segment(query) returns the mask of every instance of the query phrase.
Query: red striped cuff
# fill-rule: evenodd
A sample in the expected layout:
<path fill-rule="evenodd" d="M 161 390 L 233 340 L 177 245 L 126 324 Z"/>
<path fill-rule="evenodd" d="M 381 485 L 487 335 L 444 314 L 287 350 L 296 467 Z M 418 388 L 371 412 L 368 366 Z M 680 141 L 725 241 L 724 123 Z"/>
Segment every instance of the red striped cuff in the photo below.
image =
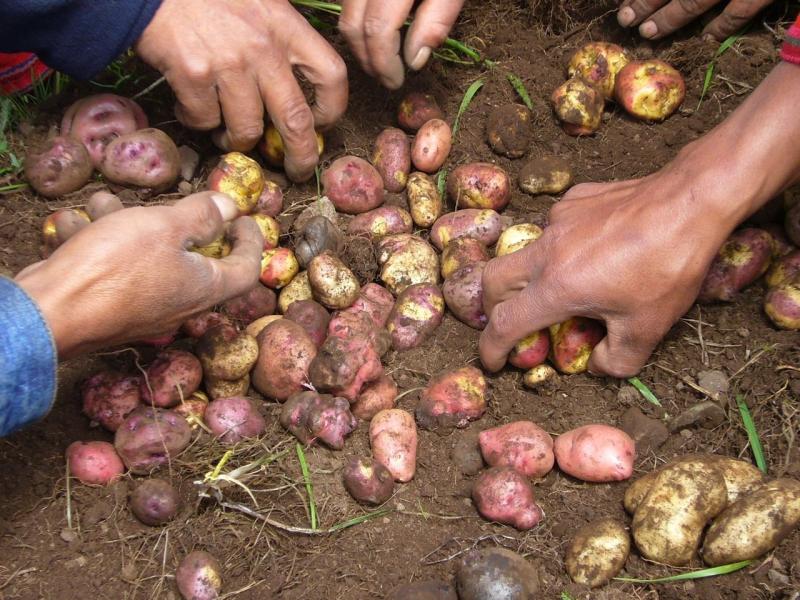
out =
<path fill-rule="evenodd" d="M 787 32 L 781 51 L 781 58 L 788 62 L 800 65 L 800 14 L 797 19 Z"/>

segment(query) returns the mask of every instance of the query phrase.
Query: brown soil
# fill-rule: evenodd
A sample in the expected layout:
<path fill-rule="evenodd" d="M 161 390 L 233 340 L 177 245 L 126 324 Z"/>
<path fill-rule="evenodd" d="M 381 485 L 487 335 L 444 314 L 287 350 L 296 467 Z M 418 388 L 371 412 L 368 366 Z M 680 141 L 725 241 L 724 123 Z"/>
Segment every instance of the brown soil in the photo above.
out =
<path fill-rule="evenodd" d="M 626 484 L 586 484 L 554 471 L 534 487 L 546 515 L 540 526 L 524 533 L 480 519 L 469 498 L 472 475 L 462 475 L 450 454 L 460 439 L 488 426 L 523 418 L 533 420 L 554 434 L 591 422 L 617 423 L 631 404 L 658 418 L 674 417 L 705 398 L 685 383 L 711 367 L 731 376 L 731 391 L 722 399 L 728 418 L 711 429 L 689 427 L 672 433 L 661 447 L 640 454 L 635 467 L 640 474 L 679 454 L 704 451 L 748 458 L 752 456 L 732 396 L 742 392 L 751 408 L 764 446 L 770 474 L 800 476 L 800 453 L 797 448 L 799 371 L 800 347 L 797 334 L 774 330 L 761 311 L 764 289 L 756 283 L 732 304 L 694 308 L 671 331 L 640 376 L 661 400 L 664 409 L 656 409 L 617 380 L 580 375 L 563 377 L 550 389 L 536 394 L 521 387 L 521 373 L 509 368 L 490 379 L 490 409 L 483 419 L 447 436 L 421 431 L 417 474 L 387 505 L 393 512 L 335 534 L 317 536 L 288 533 L 207 499 L 197 499 L 198 485 L 226 451 L 203 434 L 162 476 L 179 483 L 185 503 L 179 518 L 166 528 L 149 528 L 135 521 L 125 503 L 132 476 L 107 490 L 66 483 L 63 453 L 70 441 L 111 438 L 81 416 L 76 383 L 104 364 L 136 369 L 132 351 L 83 357 L 60 365 L 58 402 L 46 420 L 0 443 L 0 599 L 137 598 L 177 598 L 173 574 L 180 558 L 195 547 L 211 551 L 225 567 L 225 591 L 237 598 L 342 599 L 382 598 L 399 583 L 433 578 L 451 579 L 461 553 L 476 546 L 501 545 L 526 555 L 538 573 L 542 598 L 588 597 L 588 591 L 570 583 L 563 566 L 564 547 L 574 530 L 592 519 L 609 515 L 627 520 L 621 502 Z M 493 107 L 518 100 L 504 75 L 510 70 L 523 79 L 533 99 L 534 142 L 528 156 L 551 152 L 570 159 L 578 182 L 638 177 L 660 168 L 684 145 L 722 121 L 763 78 L 777 59 L 776 39 L 760 26 L 719 59 L 715 83 L 697 111 L 705 68 L 717 46 L 700 41 L 694 26 L 670 42 L 651 44 L 622 32 L 606 9 L 569 13 L 559 3 L 504 0 L 493 3 L 468 3 L 454 36 L 484 49 L 499 65 L 491 71 L 439 62 L 412 78 L 407 87 L 434 92 L 452 123 L 464 90 L 478 76 L 487 81 L 464 117 L 449 160 L 451 166 L 470 160 L 494 160 L 515 176 L 524 161 L 495 157 L 484 141 L 485 117 Z M 590 38 L 618 41 L 638 57 L 658 56 L 673 63 L 686 77 L 688 95 L 681 111 L 660 126 L 635 122 L 612 108 L 597 136 L 579 140 L 562 134 L 547 104 L 550 92 L 563 81 L 567 56 Z M 650 587 L 616 582 L 591 594 L 593 598 L 729 599 L 794 598 L 800 585 L 800 532 L 796 531 L 770 556 L 741 572 L 708 580 Z M 275 452 L 286 452 L 247 481 L 261 513 L 288 525 L 308 527 L 307 501 L 293 441 L 277 423 L 278 405 L 263 403 L 270 430 L 260 442 L 236 448 L 226 470 Z M 387 368 L 405 393 L 399 406 L 413 410 L 419 390 L 437 372 L 476 362 L 478 333 L 448 316 L 433 338 L 416 350 L 388 355 Z M 351 64 L 351 104 L 347 117 L 327 140 L 326 162 L 346 152 L 368 157 L 372 140 L 383 127 L 393 124 L 400 93 L 387 93 Z M 10 275 L 38 259 L 39 223 L 53 208 L 83 204 L 91 187 L 55 202 L 24 192 L 4 195 L 0 215 L 0 264 Z M 306 450 L 322 528 L 365 514 L 342 488 L 339 472 L 347 455 L 369 453 L 366 425 L 361 425 L 340 453 L 314 447 Z M 216 155 L 205 137 L 181 130 L 169 117 L 172 101 L 163 87 L 141 99 L 153 123 L 204 155 L 202 181 Z M 17 151 L 58 122 L 65 103 L 94 89 L 87 85 L 51 102 L 24 135 L 11 136 Z M 543 221 L 554 198 L 526 196 L 515 188 L 508 214 L 516 221 Z M 674 571 L 642 560 L 634 550 L 626 565 L 626 575 L 651 579 Z M 315 195 L 314 185 L 296 186 L 287 192 L 290 216 Z M 226 501 L 256 507 L 246 492 L 230 484 L 221 489 Z M 134 75 L 124 90 L 139 91 L 155 77 L 134 63 Z M 362 277 L 375 270 L 369 251 L 353 250 Z M 169 200 L 176 194 L 148 200 L 126 192 L 127 204 Z M 547 29 L 530 11 L 555 18 Z M 152 358 L 152 350 L 138 349 L 141 364 Z M 783 12 L 775 12 L 767 22 L 787 22 Z"/>

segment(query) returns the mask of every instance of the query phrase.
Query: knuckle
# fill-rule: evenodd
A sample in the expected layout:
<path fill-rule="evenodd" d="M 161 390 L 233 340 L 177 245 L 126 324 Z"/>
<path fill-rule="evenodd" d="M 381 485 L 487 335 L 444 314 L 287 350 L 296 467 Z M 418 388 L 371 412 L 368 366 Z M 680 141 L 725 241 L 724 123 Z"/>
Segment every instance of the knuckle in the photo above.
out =
<path fill-rule="evenodd" d="M 325 73 L 327 78 L 332 82 L 339 84 L 345 83 L 347 80 L 347 69 L 343 58 L 334 52 L 329 57 L 325 66 Z"/>
<path fill-rule="evenodd" d="M 358 36 L 359 29 L 358 25 L 348 18 L 343 17 L 338 20 L 338 29 L 346 38 L 350 39 L 354 38 Z"/>
<path fill-rule="evenodd" d="M 264 131 L 263 123 L 248 123 L 229 128 L 229 137 L 231 144 L 233 150 L 246 150 L 253 146 L 260 138 Z"/>
<path fill-rule="evenodd" d="M 210 82 L 212 78 L 212 68 L 210 62 L 207 61 L 201 58 L 193 58 L 184 64 L 184 75 L 188 81 L 197 84 L 206 84 Z"/>
<path fill-rule="evenodd" d="M 367 38 L 374 38 L 382 36 L 386 31 L 386 22 L 382 17 L 376 16 L 367 16 L 364 21 L 364 33 Z"/>
<path fill-rule="evenodd" d="M 281 112 L 283 123 L 285 129 L 286 137 L 297 139 L 313 129 L 313 113 L 304 99 L 293 99 L 286 104 Z"/>
<path fill-rule="evenodd" d="M 690 15 L 699 15 L 706 11 L 706 7 L 702 0 L 678 0 L 678 4 L 683 10 L 685 12 Z"/>

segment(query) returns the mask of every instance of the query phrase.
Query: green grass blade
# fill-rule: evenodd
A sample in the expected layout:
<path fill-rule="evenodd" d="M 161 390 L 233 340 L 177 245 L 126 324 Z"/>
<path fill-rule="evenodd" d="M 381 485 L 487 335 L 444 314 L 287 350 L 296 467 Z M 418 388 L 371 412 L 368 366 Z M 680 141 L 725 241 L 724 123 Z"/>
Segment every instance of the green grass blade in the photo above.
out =
<path fill-rule="evenodd" d="M 442 168 L 439 172 L 437 176 L 437 189 L 440 197 L 443 198 L 445 193 L 446 180 L 448 172 L 446 168 Z"/>
<path fill-rule="evenodd" d="M 742 395 L 738 393 L 736 400 L 754 457 L 757 466 L 763 473 L 767 474 L 767 467 L 761 442 L 753 419 L 749 409 Z"/>
<path fill-rule="evenodd" d="M 748 28 L 746 25 L 741 31 L 726 38 L 720 45 L 711 61 L 708 65 L 705 73 L 703 86 L 696 110 L 699 109 L 702 102 L 712 82 L 715 69 L 716 60 L 736 43 L 746 32 Z"/>
<path fill-rule="evenodd" d="M 304 451 L 301 443 L 296 443 L 296 450 L 302 473 L 305 483 L 309 504 L 310 521 L 311 529 L 316 530 L 318 526 L 317 514 L 313 490 L 310 474 Z"/>
<path fill-rule="evenodd" d="M 388 508 L 382 508 L 372 512 L 338 523 L 330 528 L 330 532 L 335 532 L 360 524 L 378 517 L 383 516 L 392 512 L 392 509 Z"/>
<path fill-rule="evenodd" d="M 574 600 L 574 598 L 567 592 L 562 592 L 560 598 L 562 600 Z"/>
<path fill-rule="evenodd" d="M 715 68 L 715 62 L 712 60 L 708 65 L 705 74 L 703 86 L 700 98 L 698 102 L 697 108 L 698 110 L 707 92 L 710 87 L 712 81 Z"/>
<path fill-rule="evenodd" d="M 508 80 L 517 93 L 521 98 L 526 106 L 531 110 L 533 110 L 533 103 L 527 90 L 522 80 L 516 74 L 508 72 L 507 75 Z"/>
<path fill-rule="evenodd" d="M 628 378 L 628 382 L 637 389 L 644 398 L 649 402 L 657 406 L 662 407 L 662 405 L 658 399 L 648 387 L 637 377 Z"/>
<path fill-rule="evenodd" d="M 643 583 L 647 584 L 658 583 L 666 583 L 703 578 L 727 574 L 740 570 L 751 564 L 754 560 L 746 560 L 738 562 L 705 569 L 687 572 L 671 576 L 653 579 L 643 579 L 620 577 L 615 577 L 614 580 L 632 583 Z"/>
<path fill-rule="evenodd" d="M 484 79 L 478 79 L 469 86 L 463 97 L 452 128 L 452 135 L 454 138 L 459 128 L 460 119 L 469 106 L 475 96 L 484 84 Z"/>

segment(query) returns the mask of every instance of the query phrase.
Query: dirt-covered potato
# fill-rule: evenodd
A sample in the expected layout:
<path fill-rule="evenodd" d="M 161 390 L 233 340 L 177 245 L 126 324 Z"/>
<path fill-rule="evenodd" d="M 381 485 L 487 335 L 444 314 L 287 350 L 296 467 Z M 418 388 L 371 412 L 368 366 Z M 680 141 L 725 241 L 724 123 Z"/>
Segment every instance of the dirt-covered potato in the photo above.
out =
<path fill-rule="evenodd" d="M 93 165 L 85 147 L 77 140 L 71 137 L 59 136 L 50 138 L 26 154 L 24 165 L 25 178 L 38 193 L 46 197 L 57 197 L 78 190 L 87 183 L 93 172 Z"/>
<path fill-rule="evenodd" d="M 309 379 L 316 389 L 343 397 L 352 402 L 356 400 L 365 385 L 378 379 L 384 372 L 380 359 L 381 355 L 380 350 L 368 335 L 356 335 L 338 336 L 329 332 L 329 335 L 314 358 L 309 368 Z"/>
<path fill-rule="evenodd" d="M 640 119 L 650 121 L 662 121 L 674 113 L 683 102 L 685 94 L 685 84 L 682 76 L 675 68 L 663 61 L 656 59 L 639 61 L 631 61 L 619 71 L 616 78 L 614 94 L 616 100 L 629 114 Z"/>
<path fill-rule="evenodd" d="M 131 412 L 115 433 L 114 446 L 121 459 L 131 472 L 137 474 L 145 474 L 169 462 L 188 446 L 191 439 L 191 429 L 185 418 L 172 411 L 150 407 L 141 407 Z"/>
<path fill-rule="evenodd" d="M 209 330 L 221 325 L 233 326 L 232 321 L 225 315 L 218 312 L 210 311 L 204 311 L 190 318 L 181 325 L 181 331 L 188 336 L 194 338 L 200 338 Z"/>
<path fill-rule="evenodd" d="M 457 319 L 475 329 L 484 329 L 489 319 L 484 313 L 483 305 L 482 275 L 486 263 L 480 262 L 469 264 L 454 273 L 443 283 L 442 292 L 447 306 Z"/>
<path fill-rule="evenodd" d="M 458 600 L 455 590 L 450 584 L 444 581 L 418 581 L 413 583 L 403 584 L 393 589 L 385 600 Z"/>
<path fill-rule="evenodd" d="M 422 238 L 409 234 L 395 234 L 380 239 L 376 244 L 378 262 L 381 266 L 380 278 L 386 285 L 390 292 L 396 296 L 411 285 L 422 283 L 438 284 L 439 278 L 439 259 L 434 249 Z"/>
<path fill-rule="evenodd" d="M 216 600 L 219 596 L 223 583 L 221 566 L 214 556 L 205 551 L 195 550 L 184 557 L 175 574 L 175 578 L 180 594 L 184 600 Z"/>
<path fill-rule="evenodd" d="M 475 479 L 472 490 L 472 498 L 479 513 L 486 519 L 500 523 L 510 525 L 520 530 L 527 530 L 537 525 L 543 516 L 541 508 L 536 504 L 532 487 L 527 479 L 513 468 L 506 466 L 488 468 Z"/>
<path fill-rule="evenodd" d="M 395 302 L 394 296 L 385 288 L 376 283 L 371 282 L 362 287 L 358 297 L 354 303 L 348 310 L 353 312 L 366 313 L 376 328 L 382 328 L 386 325 Z"/>
<path fill-rule="evenodd" d="M 372 163 L 382 178 L 385 189 L 390 192 L 397 193 L 405 189 L 411 165 L 411 144 L 405 133 L 399 129 L 391 127 L 383 130 L 376 139 L 372 159 Z"/>
<path fill-rule="evenodd" d="M 558 375 L 554 368 L 547 364 L 540 364 L 526 371 L 523 377 L 523 384 L 527 387 L 533 389 L 537 389 L 555 380 Z"/>
<path fill-rule="evenodd" d="M 526 153 L 530 145 L 532 137 L 531 114 L 527 107 L 517 104 L 505 104 L 497 107 L 490 112 L 486 124 L 486 137 L 490 146 L 495 153 L 511 158 L 520 158 Z"/>
<path fill-rule="evenodd" d="M 218 398 L 209 403 L 204 416 L 205 422 L 212 434 L 225 444 L 234 444 L 244 439 L 256 437 L 264 433 L 266 426 L 264 418 L 258 411 L 251 398 L 241 396 Z"/>
<path fill-rule="evenodd" d="M 422 228 L 430 228 L 442 214 L 443 204 L 441 196 L 433 179 L 425 173 L 414 172 L 409 175 L 406 191 L 407 199 L 413 223 Z"/>
<path fill-rule="evenodd" d="M 493 209 L 477 209 L 473 208 L 459 210 L 445 214 L 436 220 L 431 230 L 431 241 L 439 250 L 443 250 L 452 240 L 463 237 L 469 237 L 479 241 L 488 247 L 494 244 L 498 239 L 501 233 L 501 222 L 500 215 Z"/>
<path fill-rule="evenodd" d="M 384 199 L 383 181 L 379 172 L 369 162 L 354 156 L 343 156 L 332 163 L 322 174 L 322 182 L 326 194 L 338 211 L 349 214 L 359 214 L 378 207 L 383 203 Z"/>
<path fill-rule="evenodd" d="M 250 383 L 250 376 L 247 374 L 241 378 L 233 380 L 229 380 L 206 377 L 204 381 L 205 389 L 212 400 L 223 398 L 246 395 L 249 389 Z"/>
<path fill-rule="evenodd" d="M 67 209 L 58 209 L 46 217 L 42 224 L 42 234 L 44 245 L 43 252 L 44 256 L 48 256 L 57 248 L 82 229 L 90 224 L 90 220 L 87 214 L 81 209 Z"/>
<path fill-rule="evenodd" d="M 560 156 L 545 155 L 530 160 L 519 170 L 518 181 L 519 187 L 526 192 L 533 195 L 546 194 L 559 194 L 565 191 L 572 185 L 573 179 L 572 167 L 568 161 Z"/>
<path fill-rule="evenodd" d="M 365 385 L 356 400 L 351 405 L 351 411 L 354 416 L 365 421 L 370 421 L 378 412 L 395 407 L 398 390 L 397 386 L 393 379 L 385 373 L 377 379 Z"/>
<path fill-rule="evenodd" d="M 345 438 L 357 427 L 357 420 L 351 413 L 349 409 L 349 402 L 343 398 L 311 391 L 305 391 L 293 395 L 285 402 L 280 415 L 280 424 L 294 435 L 304 444 L 312 444 L 319 440 L 334 450 L 341 450 L 344 446 Z"/>
<path fill-rule="evenodd" d="M 106 215 L 123 209 L 124 207 L 118 196 L 105 190 L 101 190 L 93 193 L 89 198 L 86 207 L 86 213 L 93 222 Z"/>
<path fill-rule="evenodd" d="M 510 466 L 520 473 L 528 477 L 542 477 L 552 470 L 554 464 L 553 443 L 552 437 L 543 429 L 531 421 L 516 421 L 510 423 L 482 431 L 479 435 L 479 443 L 482 455 L 487 464 L 491 466 Z"/>
<path fill-rule="evenodd" d="M 708 270 L 697 298 L 701 302 L 724 301 L 732 301 L 737 292 L 752 283 L 766 272 L 770 264 L 774 246 L 773 238 L 768 232 L 755 228 L 746 228 L 734 232 L 723 245 Z"/>
<path fill-rule="evenodd" d="M 375 239 L 388 235 L 403 233 L 412 233 L 413 225 L 411 215 L 404 209 L 397 206 L 382 206 L 354 217 L 348 224 L 347 233 L 351 235 L 357 235 Z"/>
<path fill-rule="evenodd" d="M 482 372 L 474 367 L 468 366 L 443 373 L 433 378 L 422 392 L 415 412 L 417 420 L 421 427 L 428 430 L 457 427 L 462 428 L 467 426 L 469 422 L 480 418 L 486 410 L 486 402 L 487 382 Z"/>
<path fill-rule="evenodd" d="M 167 480 L 154 478 L 141 482 L 131 493 L 129 497 L 129 504 L 132 512 L 140 522 L 150 526 L 160 526 L 174 519 L 180 506 L 180 494 Z"/>
<path fill-rule="evenodd" d="M 578 373 L 586 371 L 592 350 L 603 338 L 605 334 L 605 329 L 602 323 L 583 317 L 573 317 L 562 323 L 553 325 L 549 328 L 551 345 L 550 359 L 561 373 Z"/>
<path fill-rule="evenodd" d="M 309 300 L 313 299 L 313 294 L 310 285 L 307 271 L 302 271 L 295 275 L 292 279 L 280 292 L 278 298 L 278 310 L 284 315 L 293 302 L 303 300 Z"/>
<path fill-rule="evenodd" d="M 81 386 L 83 413 L 93 421 L 98 423 L 108 430 L 115 432 L 130 412 L 141 406 L 140 381 L 140 376 L 130 376 L 110 371 L 101 371 L 87 379 Z"/>
<path fill-rule="evenodd" d="M 429 120 L 434 119 L 443 119 L 444 115 L 433 95 L 420 92 L 409 92 L 400 103 L 398 107 L 398 122 L 401 127 L 408 131 L 416 131 Z"/>
<path fill-rule="evenodd" d="M 630 537 L 624 525 L 613 518 L 604 518 L 586 524 L 575 533 L 566 551 L 565 564 L 567 572 L 572 580 L 576 583 L 594 588 L 604 585 L 619 573 L 624 566 L 630 551 Z"/>
<path fill-rule="evenodd" d="M 324 216 L 318 215 L 309 218 L 305 223 L 302 228 L 297 230 L 297 236 L 295 240 L 295 254 L 300 265 L 306 269 L 313 258 L 325 252 L 330 252 L 336 255 L 341 253 L 344 243 L 344 239 L 341 231 L 335 222 Z"/>
<path fill-rule="evenodd" d="M 221 156 L 216 166 L 209 174 L 207 181 L 207 186 L 209 190 L 225 193 L 235 201 L 241 214 L 249 214 L 254 210 L 264 189 L 265 181 L 261 167 L 256 161 L 239 152 L 231 152 Z"/>
<path fill-rule="evenodd" d="M 146 377 L 141 380 L 140 390 L 142 401 L 157 407 L 168 408 L 177 405 L 181 400 L 189 397 L 198 389 L 203 377 L 203 373 L 200 361 L 194 354 L 182 350 L 170 349 L 161 352 L 146 370 Z"/>
<path fill-rule="evenodd" d="M 444 315 L 445 304 L 443 294 L 437 286 L 429 283 L 423 283 L 410 286 L 399 295 L 388 320 L 387 327 L 392 340 L 392 345 L 395 350 L 407 350 L 418 346 L 424 342 L 441 323 Z"/>
<path fill-rule="evenodd" d="M 196 353 L 203 367 L 203 372 L 206 377 L 231 381 L 239 379 L 246 376 L 257 360 L 259 347 L 255 339 L 243 332 L 238 332 L 233 326 L 220 326 L 207 331 L 199 341 L 196 347 Z"/>
<path fill-rule="evenodd" d="M 463 165 L 455 168 L 447 177 L 447 192 L 448 196 L 457 208 L 490 209 L 497 211 L 503 210 L 511 199 L 511 187 L 509 177 L 505 170 L 499 166 L 491 163 L 476 162 Z"/>
<path fill-rule="evenodd" d="M 224 302 L 221 308 L 222 312 L 236 322 L 242 325 L 246 325 L 261 317 L 273 314 L 277 304 L 277 297 L 273 291 L 258 282 L 253 288 L 244 294 L 230 299 Z"/>
<path fill-rule="evenodd" d="M 280 227 L 277 221 L 273 217 L 263 214 L 255 213 L 250 216 L 257 224 L 264 240 L 264 249 L 272 249 L 278 246 L 280 235 Z"/>
<path fill-rule="evenodd" d="M 265 129 L 263 138 L 258 145 L 258 149 L 268 164 L 273 167 L 282 168 L 284 164 L 285 154 L 283 139 L 279 131 L 271 122 Z M 321 133 L 315 131 L 318 155 L 321 156 L 324 150 L 324 139 Z"/>
<path fill-rule="evenodd" d="M 540 226 L 531 223 L 523 223 L 508 227 L 501 233 L 496 245 L 495 252 L 496 256 L 503 256 L 521 250 L 532 242 L 540 238 L 544 233 Z"/>
<path fill-rule="evenodd" d="M 348 309 L 334 313 L 328 327 L 328 338 L 339 338 L 343 340 L 354 338 L 370 343 L 374 348 L 378 356 L 383 356 L 391 346 L 391 340 L 388 332 L 378 323 L 384 319 L 383 313 L 379 314 L 368 309 L 358 308 L 356 303 Z M 387 307 L 380 306 L 380 311 Z M 391 305 L 387 309 L 391 311 Z"/>
<path fill-rule="evenodd" d="M 413 416 L 407 411 L 392 408 L 380 411 L 370 420 L 369 437 L 374 459 L 388 469 L 395 481 L 402 482 L 409 482 L 414 476 L 416 468 L 417 444 L 417 431 Z"/>
<path fill-rule="evenodd" d="M 70 444 L 66 450 L 66 459 L 70 475 L 75 477 L 83 483 L 91 485 L 107 485 L 119 479 L 125 469 L 123 462 L 112 444 L 104 441 L 77 441 Z"/>
<path fill-rule="evenodd" d="M 472 550 L 468 553 L 459 566 L 456 575 L 457 590 L 460 600 L 531 600 L 539 598 L 539 576 L 535 567 L 518 554 L 501 547 L 490 547 Z M 446 596 L 439 600 L 449 600 Z"/>
<path fill-rule="evenodd" d="M 358 280 L 350 269 L 336 256 L 327 251 L 314 257 L 310 262 L 307 269 L 309 282 L 314 299 L 325 307 L 333 310 L 346 308 L 352 305 L 358 296 L 360 289 Z"/>
<path fill-rule="evenodd" d="M 769 288 L 774 287 L 791 281 L 800 278 L 800 250 L 793 250 L 782 256 L 772 263 L 772 265 L 766 275 L 765 282 Z"/>
<path fill-rule="evenodd" d="M 254 210 L 254 214 L 262 214 L 276 218 L 283 210 L 283 192 L 280 186 L 275 182 L 270 180 L 265 177 L 263 189 L 258 199 Z"/>
<path fill-rule="evenodd" d="M 440 169 L 449 155 L 452 144 L 452 133 L 449 125 L 442 119 L 435 118 L 427 121 L 419 128 L 413 142 L 411 150 L 411 158 L 415 168 L 420 171 L 428 173 L 434 173 Z"/>
<path fill-rule="evenodd" d="M 554 446 L 555 457 L 561 470 L 572 476 L 585 481 L 599 482 L 622 481 L 632 476 L 635 456 L 635 444 L 632 438 L 622 430 L 603 424 L 591 424 L 574 429 L 559 435 L 556 439 Z"/>
<path fill-rule="evenodd" d="M 600 128 L 605 102 L 601 91 L 576 75 L 554 90 L 551 98 L 555 113 L 566 133 L 574 136 L 591 135 Z"/>
<path fill-rule="evenodd" d="M 157 190 L 162 190 L 171 186 L 178 178 L 180 166 L 180 158 L 175 144 L 167 134 L 160 130 L 151 128 L 137 130 L 119 137 L 109 143 L 98 169 L 108 181 L 122 185 L 130 185 Z"/>
<path fill-rule="evenodd" d="M 303 386 L 308 380 L 309 367 L 317 352 L 317 348 L 302 326 L 284 318 L 275 321 L 266 326 L 257 337 L 259 351 L 258 360 L 252 372 L 252 384 L 262 395 L 282 401 L 294 394 L 303 390 Z"/>
<path fill-rule="evenodd" d="M 313 300 L 300 300 L 291 304 L 284 314 L 285 318 L 298 324 L 304 329 L 317 348 L 321 346 L 327 336 L 327 330 L 330 319 L 330 315 L 326 309 L 320 304 Z"/>
<path fill-rule="evenodd" d="M 382 464 L 374 459 L 351 456 L 343 468 L 342 475 L 344 486 L 353 498 L 362 503 L 377 505 L 383 504 L 391 497 L 394 491 L 394 479 L 388 469 Z"/>
<path fill-rule="evenodd" d="M 579 76 L 599 89 L 607 100 L 613 99 L 617 73 L 628 63 L 629 59 L 622 47 L 616 44 L 600 41 L 587 43 L 576 51 L 570 59 L 567 70 L 569 77 Z"/>
<path fill-rule="evenodd" d="M 268 287 L 275 289 L 279 289 L 289 284 L 299 271 L 299 265 L 296 257 L 290 248 L 280 247 L 263 251 L 262 255 L 260 281 Z"/>
<path fill-rule="evenodd" d="M 452 240 L 445 246 L 441 256 L 441 274 L 443 279 L 446 280 L 454 273 L 460 269 L 474 263 L 486 263 L 490 258 L 487 248 L 481 241 L 470 237 L 460 237 Z"/>
<path fill-rule="evenodd" d="M 765 298 L 764 309 L 767 315 L 774 324 L 781 328 L 791 330 L 796 330 L 800 329 L 800 277 L 795 277 L 794 279 L 772 288 L 768 292 Z"/>
<path fill-rule="evenodd" d="M 518 342 L 512 350 L 508 357 L 508 362 L 515 367 L 528 370 L 533 368 L 543 363 L 548 356 L 550 344 L 548 330 L 540 330 L 530 334 Z"/>

